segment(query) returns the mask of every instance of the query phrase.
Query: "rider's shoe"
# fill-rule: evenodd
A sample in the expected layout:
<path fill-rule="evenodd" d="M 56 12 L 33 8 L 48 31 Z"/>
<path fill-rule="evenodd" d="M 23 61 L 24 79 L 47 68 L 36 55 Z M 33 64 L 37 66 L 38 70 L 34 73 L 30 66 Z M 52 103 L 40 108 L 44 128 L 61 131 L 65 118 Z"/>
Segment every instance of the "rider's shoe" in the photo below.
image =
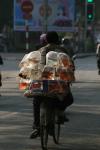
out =
<path fill-rule="evenodd" d="M 33 129 L 33 130 L 30 136 L 30 139 L 33 139 L 39 136 L 40 134 L 40 133 L 39 129 Z"/>

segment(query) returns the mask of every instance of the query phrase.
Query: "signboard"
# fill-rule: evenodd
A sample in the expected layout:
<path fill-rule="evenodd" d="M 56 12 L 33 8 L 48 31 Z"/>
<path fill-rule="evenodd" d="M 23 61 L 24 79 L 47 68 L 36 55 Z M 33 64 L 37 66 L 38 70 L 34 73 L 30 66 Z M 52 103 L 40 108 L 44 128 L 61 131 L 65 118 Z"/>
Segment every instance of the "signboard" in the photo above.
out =
<path fill-rule="evenodd" d="M 33 2 L 32 4 L 31 0 L 26 0 L 21 3 L 21 8 L 23 12 L 28 13 L 32 12 L 33 8 Z"/>
<path fill-rule="evenodd" d="M 28 20 L 32 18 L 32 13 L 31 13 L 33 9 L 33 2 L 32 4 L 31 0 L 26 0 L 21 3 L 21 8 L 24 14 L 23 13 L 23 18 Z"/>
<path fill-rule="evenodd" d="M 48 5 L 49 6 L 45 7 L 44 0 L 30 0 L 32 4 L 32 10 L 29 4 L 29 8 L 31 9 L 31 15 L 30 13 L 28 14 L 32 16 L 28 19 L 28 24 L 30 32 L 31 31 L 43 31 L 43 29 L 45 25 L 47 26 L 47 30 L 49 31 L 52 30 L 65 32 L 63 31 L 70 31 L 74 30 L 73 23 L 74 25 L 75 7 L 75 0 L 48 0 Z M 14 30 L 17 31 L 25 31 L 25 13 L 26 10 L 25 6 L 22 10 L 22 4 L 24 0 L 14 0 Z M 45 14 L 47 14 L 47 17 L 46 19 Z M 46 12 L 47 9 L 47 13 Z"/>

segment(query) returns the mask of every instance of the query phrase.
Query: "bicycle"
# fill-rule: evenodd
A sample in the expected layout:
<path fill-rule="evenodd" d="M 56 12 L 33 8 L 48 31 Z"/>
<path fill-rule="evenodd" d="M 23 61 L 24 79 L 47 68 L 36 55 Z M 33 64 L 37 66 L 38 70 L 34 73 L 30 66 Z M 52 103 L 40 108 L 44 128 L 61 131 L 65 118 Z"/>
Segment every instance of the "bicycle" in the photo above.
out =
<path fill-rule="evenodd" d="M 37 96 L 41 97 L 39 99 L 41 98 L 40 111 L 40 134 L 41 144 L 42 150 L 47 150 L 48 146 L 48 139 L 49 135 L 53 137 L 53 140 L 55 144 L 59 144 L 60 135 L 61 127 L 62 122 L 59 121 L 59 108 L 57 104 L 59 103 L 59 99 L 55 96 L 59 95 L 54 93 L 58 92 L 53 93 L 51 88 L 51 93 L 49 90 L 49 94 L 47 91 L 48 91 L 47 87 L 48 85 L 48 81 L 50 84 L 52 88 L 52 85 L 51 83 L 55 84 L 54 83 L 58 84 L 58 88 L 60 88 L 59 85 L 61 86 L 61 83 L 64 89 L 65 85 L 65 81 L 58 81 L 60 82 L 53 80 L 55 81 L 49 81 L 45 80 L 43 81 L 33 81 L 30 85 L 29 89 L 33 88 L 34 90 L 33 89 L 32 94 L 32 96 L 30 92 L 29 98 L 30 97 Z M 40 88 L 41 83 L 43 83 L 42 87 L 43 89 Z M 28 96 L 27 93 L 26 91 L 25 96 L 29 97 Z M 69 85 L 67 85 L 67 88 L 69 88 Z M 61 94 L 62 93 L 58 94 L 61 95 Z M 57 91 L 57 86 L 56 89 Z M 48 89 L 50 90 L 50 88 Z"/>
<path fill-rule="evenodd" d="M 60 122 L 56 122 L 58 121 L 58 108 L 55 107 L 55 103 L 54 99 L 50 99 L 46 100 L 45 98 L 44 102 L 43 100 L 40 106 L 40 131 L 41 145 L 43 150 L 47 150 L 48 138 L 49 135 L 53 137 L 53 141 L 57 144 L 59 144 L 60 132 L 61 126 Z"/>

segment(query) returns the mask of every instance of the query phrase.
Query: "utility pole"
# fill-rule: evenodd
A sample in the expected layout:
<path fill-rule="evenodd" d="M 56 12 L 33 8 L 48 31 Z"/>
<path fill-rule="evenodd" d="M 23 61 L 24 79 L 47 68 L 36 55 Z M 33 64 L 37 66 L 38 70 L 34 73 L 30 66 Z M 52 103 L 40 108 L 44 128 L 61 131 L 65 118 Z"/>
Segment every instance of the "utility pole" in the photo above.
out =
<path fill-rule="evenodd" d="M 87 38 L 87 0 L 85 0 L 85 24 L 84 37 L 84 52 L 87 52 L 87 42 L 86 44 Z"/>
<path fill-rule="evenodd" d="M 90 25 L 93 24 L 94 18 L 94 9 L 95 5 L 94 0 L 85 0 L 85 25 L 84 38 L 84 48 L 86 53 L 87 51 L 87 42 L 86 44 L 87 39 L 87 35 L 88 25 L 92 26 Z"/>
<path fill-rule="evenodd" d="M 47 30 L 48 26 L 48 0 L 44 0 L 44 15 L 43 28 L 43 32 L 46 33 L 48 29 Z"/>

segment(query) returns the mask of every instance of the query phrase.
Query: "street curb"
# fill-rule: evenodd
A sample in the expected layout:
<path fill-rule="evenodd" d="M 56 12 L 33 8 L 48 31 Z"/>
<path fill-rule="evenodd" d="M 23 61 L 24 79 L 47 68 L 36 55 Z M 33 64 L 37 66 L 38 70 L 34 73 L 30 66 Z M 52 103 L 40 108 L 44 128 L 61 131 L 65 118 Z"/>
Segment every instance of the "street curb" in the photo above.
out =
<path fill-rule="evenodd" d="M 0 53 L 1 57 L 2 55 L 3 60 L 11 60 L 9 61 L 18 60 L 19 61 L 24 57 L 25 53 Z M 77 53 L 76 55 L 76 59 L 81 58 L 89 57 L 94 56 L 96 56 L 95 53 Z"/>
<path fill-rule="evenodd" d="M 76 55 L 76 59 L 79 58 L 84 58 L 93 56 L 97 56 L 96 55 L 95 53 L 79 53 L 77 54 Z"/>

